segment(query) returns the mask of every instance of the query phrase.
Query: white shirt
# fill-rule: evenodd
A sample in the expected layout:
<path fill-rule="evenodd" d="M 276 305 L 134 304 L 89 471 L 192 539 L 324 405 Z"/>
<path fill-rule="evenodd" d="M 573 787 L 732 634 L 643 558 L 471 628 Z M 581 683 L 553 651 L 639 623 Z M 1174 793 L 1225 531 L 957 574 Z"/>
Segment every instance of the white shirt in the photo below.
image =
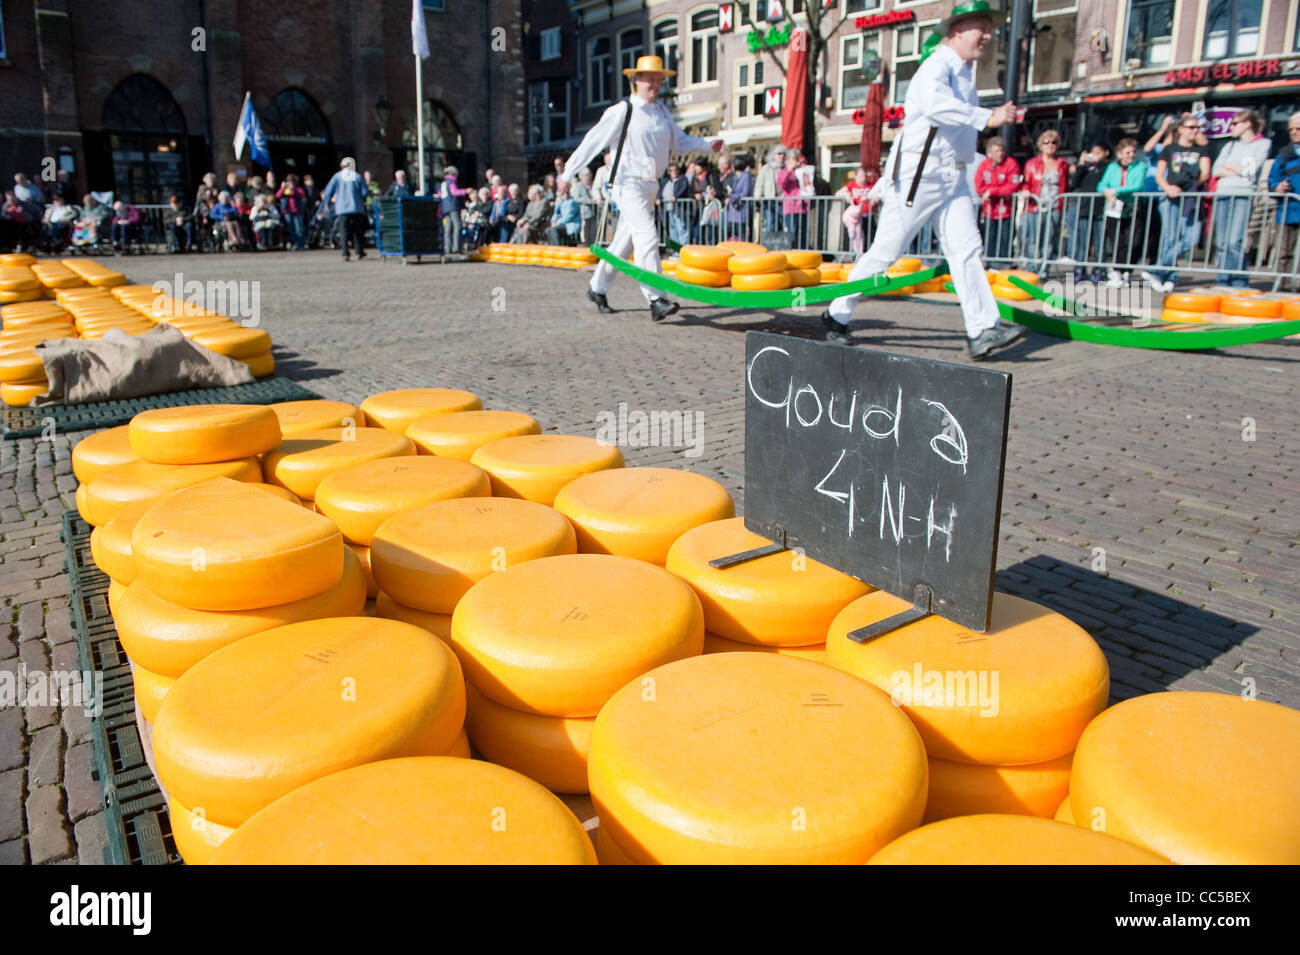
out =
<path fill-rule="evenodd" d="M 993 111 L 979 107 L 977 90 L 972 65 L 966 62 L 947 43 L 941 43 L 920 66 L 909 85 L 904 104 L 904 125 L 894 148 L 909 152 L 921 153 L 931 125 L 938 129 L 930 150 L 931 161 L 970 163 L 974 160 L 979 130 L 986 128 Z"/>
<path fill-rule="evenodd" d="M 661 102 L 650 103 L 633 93 L 630 97 L 633 108 L 625 144 L 620 158 L 616 184 L 629 181 L 658 181 L 666 172 L 670 153 L 705 152 L 711 149 L 712 141 L 688 135 L 676 125 L 667 107 Z M 597 123 L 588 132 L 566 163 L 562 178 L 569 181 L 607 148 L 618 149 L 618 142 L 627 112 L 626 101 L 621 101 L 608 108 Z"/>

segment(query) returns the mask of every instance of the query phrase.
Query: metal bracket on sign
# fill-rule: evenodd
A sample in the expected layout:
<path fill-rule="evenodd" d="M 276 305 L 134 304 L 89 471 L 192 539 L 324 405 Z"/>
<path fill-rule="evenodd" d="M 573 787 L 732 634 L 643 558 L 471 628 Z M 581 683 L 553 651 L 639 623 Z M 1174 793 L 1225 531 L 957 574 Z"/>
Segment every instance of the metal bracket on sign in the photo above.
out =
<path fill-rule="evenodd" d="M 785 529 L 780 525 L 773 525 L 779 540 L 753 549 L 710 560 L 709 565 L 714 568 L 725 569 L 758 558 L 781 552 L 787 549 Z"/>
<path fill-rule="evenodd" d="M 932 591 L 927 585 L 919 584 L 915 589 L 912 607 L 895 615 L 850 632 L 847 638 L 856 643 L 862 644 L 908 624 L 932 614 Z"/>

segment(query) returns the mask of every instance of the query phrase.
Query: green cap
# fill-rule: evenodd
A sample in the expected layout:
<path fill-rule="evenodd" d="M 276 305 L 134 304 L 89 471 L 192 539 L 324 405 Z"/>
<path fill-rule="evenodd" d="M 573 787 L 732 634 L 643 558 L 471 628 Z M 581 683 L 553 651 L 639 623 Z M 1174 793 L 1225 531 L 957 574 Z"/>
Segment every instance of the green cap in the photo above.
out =
<path fill-rule="evenodd" d="M 951 25 L 960 20 L 973 17 L 984 17 L 990 19 L 995 28 L 1005 23 L 1006 15 L 1004 11 L 992 8 L 986 0 L 967 0 L 956 5 L 949 16 L 937 24 L 936 31 L 942 36 L 946 36 Z"/>

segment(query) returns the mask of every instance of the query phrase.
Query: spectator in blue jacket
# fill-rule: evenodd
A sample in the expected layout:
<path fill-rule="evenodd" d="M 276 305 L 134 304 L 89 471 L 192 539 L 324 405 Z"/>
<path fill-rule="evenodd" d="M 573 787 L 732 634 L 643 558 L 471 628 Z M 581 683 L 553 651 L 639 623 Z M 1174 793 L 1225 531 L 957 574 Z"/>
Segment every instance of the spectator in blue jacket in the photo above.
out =
<path fill-rule="evenodd" d="M 364 234 L 366 226 L 365 205 L 368 191 L 361 175 L 356 172 L 356 160 L 346 156 L 340 163 L 340 171 L 331 178 L 322 194 L 321 203 L 327 206 L 332 203 L 335 217 L 335 227 L 339 232 L 338 239 L 344 261 L 349 261 L 349 238 L 356 247 L 358 259 L 365 258 L 364 243 Z"/>
<path fill-rule="evenodd" d="M 1278 272 L 1290 272 L 1291 291 L 1300 291 L 1300 264 L 1297 260 L 1297 235 L 1300 231 L 1300 111 L 1290 117 L 1288 123 L 1289 143 L 1279 152 L 1270 170 L 1268 180 L 1270 192 L 1283 194 L 1277 205 L 1278 241 Z"/>
<path fill-rule="evenodd" d="M 559 180 L 556 187 L 557 193 L 548 232 L 549 243 L 553 245 L 573 245 L 581 230 L 582 222 L 581 210 L 578 203 L 571 195 L 571 185 L 568 181 Z"/>

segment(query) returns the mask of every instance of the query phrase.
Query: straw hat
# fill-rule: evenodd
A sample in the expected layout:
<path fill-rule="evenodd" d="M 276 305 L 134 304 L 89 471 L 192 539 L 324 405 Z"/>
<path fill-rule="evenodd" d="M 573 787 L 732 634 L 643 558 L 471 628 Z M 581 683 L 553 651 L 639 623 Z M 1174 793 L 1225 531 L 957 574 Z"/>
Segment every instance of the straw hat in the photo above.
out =
<path fill-rule="evenodd" d="M 630 79 L 639 73 L 651 73 L 669 77 L 677 75 L 675 70 L 665 69 L 662 58 L 654 55 L 644 55 L 637 58 L 635 67 L 624 69 L 623 74 Z"/>

